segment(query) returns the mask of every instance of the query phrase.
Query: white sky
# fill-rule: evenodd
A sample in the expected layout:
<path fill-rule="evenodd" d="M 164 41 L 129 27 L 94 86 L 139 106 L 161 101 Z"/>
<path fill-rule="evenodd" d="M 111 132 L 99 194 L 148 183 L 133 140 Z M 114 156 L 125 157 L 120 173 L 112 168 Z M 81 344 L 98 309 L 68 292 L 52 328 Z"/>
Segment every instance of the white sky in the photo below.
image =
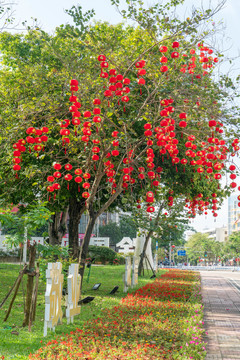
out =
<path fill-rule="evenodd" d="M 42 29 L 49 32 L 53 32 L 55 27 L 65 23 L 70 22 L 70 18 L 64 11 L 64 9 L 70 9 L 72 5 L 81 5 L 84 11 L 94 8 L 96 12 L 96 19 L 115 23 L 122 21 L 120 16 L 110 4 L 110 0 L 80 0 L 76 1 L 72 0 L 16 0 L 17 2 L 15 14 L 15 18 L 20 23 L 26 19 L 31 26 L 32 22 L 31 18 L 37 18 L 39 24 Z M 240 7 L 240 0 L 227 0 L 223 10 L 218 14 L 214 20 L 216 25 L 219 20 L 223 20 L 226 26 L 225 35 L 226 33 L 226 39 L 223 46 L 229 56 L 234 57 L 240 53 L 240 44 L 239 39 L 240 29 L 239 25 Z M 219 216 L 215 219 L 211 215 L 198 217 L 191 222 L 191 225 L 198 231 L 208 228 L 220 227 L 227 224 L 227 201 L 226 200 L 221 211 L 218 212 Z M 192 5 L 199 6 L 203 4 L 204 8 L 208 8 L 209 4 L 208 0 L 186 0 L 179 13 L 183 16 L 187 17 L 191 9 Z M 240 62 L 238 58 L 233 67 L 235 69 L 240 69 Z M 210 4 L 216 5 L 219 0 L 212 0 Z M 145 0 L 145 4 L 151 4 L 156 1 L 149 1 Z M 220 35 L 218 41 L 220 44 L 222 39 Z"/>

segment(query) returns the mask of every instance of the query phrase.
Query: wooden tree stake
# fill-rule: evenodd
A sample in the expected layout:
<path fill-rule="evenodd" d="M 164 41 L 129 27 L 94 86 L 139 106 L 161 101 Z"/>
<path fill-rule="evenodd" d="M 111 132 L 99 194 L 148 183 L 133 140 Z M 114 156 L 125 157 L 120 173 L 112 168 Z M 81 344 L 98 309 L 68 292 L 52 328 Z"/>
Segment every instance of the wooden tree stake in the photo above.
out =
<path fill-rule="evenodd" d="M 27 286 L 26 301 L 26 305 L 25 314 L 23 322 L 23 327 L 27 326 L 29 323 L 30 310 L 32 301 L 33 292 L 34 280 L 34 276 L 36 275 L 35 268 L 36 247 L 35 245 L 34 245 L 30 245 L 29 252 L 29 266 L 28 275 Z"/>
<path fill-rule="evenodd" d="M 12 307 L 12 306 L 17 295 L 18 291 L 20 285 L 24 274 L 25 274 L 27 267 L 27 265 L 25 265 L 23 269 L 20 273 L 16 283 L 16 285 L 13 297 L 10 304 L 6 315 L 4 319 L 4 321 L 8 321 L 7 320 L 10 314 Z"/>

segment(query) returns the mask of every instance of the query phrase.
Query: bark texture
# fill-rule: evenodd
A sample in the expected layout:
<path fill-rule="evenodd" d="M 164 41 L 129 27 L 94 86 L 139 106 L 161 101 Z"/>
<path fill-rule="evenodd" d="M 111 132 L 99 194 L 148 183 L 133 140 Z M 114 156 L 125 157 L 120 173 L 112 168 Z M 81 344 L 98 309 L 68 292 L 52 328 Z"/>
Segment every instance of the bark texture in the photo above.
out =
<path fill-rule="evenodd" d="M 87 256 L 89 244 L 94 226 L 97 218 L 97 213 L 91 208 L 90 207 L 88 211 L 89 215 L 89 219 L 85 234 L 83 242 L 79 256 L 79 260 L 80 268 L 79 272 L 81 276 L 82 281 L 83 279 L 83 277 L 85 268 L 85 264 Z"/>
<path fill-rule="evenodd" d="M 74 258 L 78 258 L 79 254 L 79 224 L 81 217 L 85 210 L 85 203 L 83 202 L 79 202 L 76 197 L 71 197 L 69 203 L 69 246 L 70 252 Z"/>
<path fill-rule="evenodd" d="M 62 239 L 66 232 L 67 228 L 67 226 L 68 208 L 67 208 L 62 212 L 57 212 L 53 215 L 51 217 L 52 222 L 49 222 L 48 228 L 49 240 L 49 244 L 52 245 L 61 245 Z"/>

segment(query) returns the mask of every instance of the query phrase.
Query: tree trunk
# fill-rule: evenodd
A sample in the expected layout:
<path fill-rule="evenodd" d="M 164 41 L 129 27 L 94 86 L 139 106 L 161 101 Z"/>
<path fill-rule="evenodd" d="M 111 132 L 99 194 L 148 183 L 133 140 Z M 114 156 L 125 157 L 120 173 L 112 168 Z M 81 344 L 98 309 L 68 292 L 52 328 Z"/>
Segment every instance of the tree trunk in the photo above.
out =
<path fill-rule="evenodd" d="M 80 251 L 79 258 L 80 270 L 79 272 L 81 276 L 81 280 L 82 282 L 83 278 L 85 268 L 85 264 L 87 256 L 89 244 L 94 226 L 97 218 L 97 213 L 95 212 L 91 209 L 88 210 L 89 216 L 89 221 L 86 230 L 82 246 Z"/>
<path fill-rule="evenodd" d="M 140 276 L 143 270 L 143 262 L 146 252 L 147 247 L 149 240 L 152 235 L 154 231 L 155 230 L 153 230 L 156 226 L 158 226 L 160 215 L 163 208 L 164 208 L 165 202 L 163 201 L 161 205 L 159 207 L 157 215 L 154 221 L 153 229 L 150 230 L 145 240 L 145 242 L 143 248 L 141 256 L 140 254 L 140 259 L 138 271 L 138 275 Z"/>
<path fill-rule="evenodd" d="M 143 262 L 146 254 L 146 250 L 150 239 L 153 233 L 153 230 L 150 230 L 145 240 L 142 252 L 140 256 L 140 258 L 138 270 L 138 275 L 140 276 L 143 270 Z"/>
<path fill-rule="evenodd" d="M 67 208 L 62 212 L 57 212 L 53 215 L 51 217 L 52 222 L 49 222 L 48 228 L 49 240 L 49 244 L 52 245 L 61 245 L 62 239 L 66 232 L 67 228 L 67 224 L 68 208 Z"/>
<path fill-rule="evenodd" d="M 100 182 L 104 173 L 103 171 L 99 176 L 95 178 L 90 197 L 88 199 L 85 203 L 84 211 L 87 207 L 89 219 L 82 245 L 80 249 L 79 256 L 79 269 L 80 267 L 79 273 L 82 275 L 81 280 L 82 282 L 85 268 L 85 262 L 88 250 L 90 240 L 95 223 L 97 218 L 105 211 L 107 211 L 108 208 L 120 194 L 122 190 L 123 175 L 122 175 L 114 194 L 112 194 L 110 198 L 106 201 L 98 211 L 94 211 L 93 206 L 95 199 L 96 193 Z"/>
<path fill-rule="evenodd" d="M 28 273 L 27 286 L 26 301 L 25 314 L 23 324 L 22 326 L 24 327 L 28 325 L 29 323 L 29 318 L 31 306 L 33 290 L 34 281 L 35 271 L 35 266 L 36 250 L 36 246 L 34 245 L 30 245 L 29 252 L 29 266 Z"/>
<path fill-rule="evenodd" d="M 85 210 L 85 202 L 79 202 L 76 197 L 72 197 L 74 198 L 70 198 L 69 205 L 69 249 L 73 257 L 76 258 L 79 256 L 79 224 L 81 217 Z"/>

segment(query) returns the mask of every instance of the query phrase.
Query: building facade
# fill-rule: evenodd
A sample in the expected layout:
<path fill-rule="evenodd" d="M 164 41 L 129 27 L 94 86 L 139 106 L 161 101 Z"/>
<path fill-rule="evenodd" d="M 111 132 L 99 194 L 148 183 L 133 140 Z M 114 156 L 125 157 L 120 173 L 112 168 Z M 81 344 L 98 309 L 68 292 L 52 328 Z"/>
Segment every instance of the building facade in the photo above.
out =
<path fill-rule="evenodd" d="M 240 231 L 240 207 L 238 207 L 238 204 L 239 200 L 237 199 L 238 195 L 236 194 L 232 194 L 228 199 L 228 235 L 232 235 L 230 234 L 235 231 Z"/>
<path fill-rule="evenodd" d="M 109 239 L 110 241 L 109 237 L 91 237 L 89 245 L 100 246 L 110 247 L 109 246 Z"/>
<path fill-rule="evenodd" d="M 224 242 L 227 241 L 228 233 L 228 228 L 224 226 L 220 228 L 205 229 L 201 231 L 201 233 L 206 234 L 211 238 L 216 241 L 220 242 Z M 191 237 L 191 236 L 195 234 L 196 232 L 191 231 L 187 231 L 185 235 L 185 238 L 187 242 Z"/>
<path fill-rule="evenodd" d="M 98 237 L 99 235 L 99 227 L 102 226 L 109 224 L 111 222 L 115 223 L 118 225 L 119 225 L 120 217 L 119 213 L 115 212 L 113 213 L 108 212 L 101 214 L 96 221 L 93 231 L 93 235 Z M 89 218 L 87 214 L 83 214 L 81 217 L 79 227 L 79 234 L 85 234 Z"/>
<path fill-rule="evenodd" d="M 206 234 L 214 240 L 219 242 L 223 242 L 227 241 L 228 234 L 228 230 L 226 226 L 225 228 L 224 226 L 220 228 L 207 229 L 202 231 L 202 233 Z"/>

